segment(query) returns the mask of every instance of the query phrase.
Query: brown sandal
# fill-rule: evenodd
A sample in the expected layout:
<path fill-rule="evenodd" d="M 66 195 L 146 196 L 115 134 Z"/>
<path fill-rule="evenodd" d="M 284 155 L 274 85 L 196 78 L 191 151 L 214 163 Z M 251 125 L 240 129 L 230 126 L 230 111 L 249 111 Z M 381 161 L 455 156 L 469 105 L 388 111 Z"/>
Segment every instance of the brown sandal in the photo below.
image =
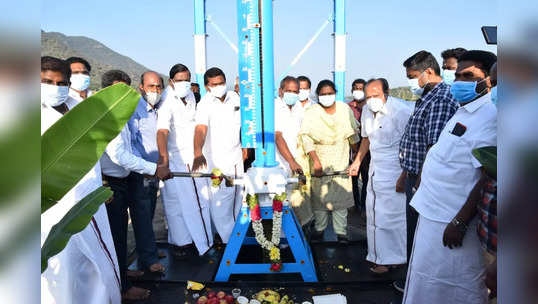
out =
<path fill-rule="evenodd" d="M 391 269 L 390 267 L 383 265 L 374 265 L 374 266 L 369 268 L 370 272 L 374 273 L 375 274 L 380 275 L 388 273 Z"/>

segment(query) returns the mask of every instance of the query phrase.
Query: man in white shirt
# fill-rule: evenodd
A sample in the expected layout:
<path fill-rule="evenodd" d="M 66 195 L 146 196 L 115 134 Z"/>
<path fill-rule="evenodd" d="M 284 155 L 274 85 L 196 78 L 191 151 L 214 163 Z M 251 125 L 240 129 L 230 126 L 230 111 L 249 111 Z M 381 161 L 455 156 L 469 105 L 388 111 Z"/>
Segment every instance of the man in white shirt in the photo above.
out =
<path fill-rule="evenodd" d="M 421 183 L 411 202 L 419 215 L 404 295 L 403 303 L 487 303 L 487 290 L 484 283 L 485 264 L 477 233 L 467 233 L 460 246 L 451 248 L 443 246 L 443 234 L 448 224 L 462 231 L 468 230 L 477 231 L 477 218 L 467 223 L 456 216 L 461 207 L 465 204 L 467 197 L 480 178 L 482 164 L 471 154 L 474 149 L 487 146 L 496 146 L 497 110 L 491 101 L 489 92 L 491 85 L 488 73 L 490 68 L 496 61 L 496 56 L 492 53 L 484 51 L 468 51 L 459 58 L 455 81 L 451 87 L 451 94 L 461 106 L 446 124 L 437 142 L 429 151 L 423 164 Z"/>
<path fill-rule="evenodd" d="M 138 202 L 134 196 L 137 191 L 132 185 L 129 177 L 132 172 L 145 175 L 154 176 L 162 170 L 155 163 L 147 161 L 136 154 L 131 143 L 133 136 L 127 123 L 118 136 L 109 143 L 101 159 L 103 176 L 114 193 L 112 201 L 107 204 L 107 208 L 112 234 L 117 252 L 124 299 L 135 300 L 146 298 L 149 294 L 149 290 L 132 286 L 127 277 L 127 245 L 128 209 L 129 207 L 135 235 L 152 228 L 146 226 L 151 222 L 149 213 L 147 213 L 148 219 L 142 219 L 135 216 Z M 151 272 L 164 271 L 164 267 L 158 262 L 157 249 L 152 247 L 153 264 L 144 266 Z M 107 76 L 103 78 L 103 88 L 118 82 L 124 82 L 130 86 L 130 78 L 127 83 L 123 78 L 113 79 Z M 158 75 L 153 77 L 147 77 L 146 81 L 162 86 Z M 134 186 L 143 187 L 142 182 Z M 155 243 L 151 239 L 148 244 Z M 144 245 L 137 242 L 137 246 Z M 112 75 L 121 75 L 114 72 Z M 154 233 L 151 229 L 150 236 Z"/>
<path fill-rule="evenodd" d="M 303 174 L 303 167 L 297 162 L 301 162 L 300 153 L 304 156 L 302 152 L 302 148 L 298 146 L 298 137 L 304 112 L 303 106 L 300 101 L 300 95 L 299 82 L 297 78 L 291 76 L 287 76 L 281 80 L 279 91 L 279 96 L 275 101 L 275 141 L 278 151 L 276 154 L 276 159 L 279 163 L 279 165 L 290 177 L 296 174 Z M 309 231 L 307 224 L 311 222 L 313 218 L 313 214 L 310 203 L 306 194 L 295 191 L 298 186 L 290 184 L 287 187 L 288 198 L 293 206 L 294 212 L 298 219 L 301 226 L 303 226 L 307 235 Z M 307 161 L 304 161 L 302 166 L 307 166 Z"/>
<path fill-rule="evenodd" d="M 71 57 L 66 60 L 70 68 L 71 72 L 70 82 L 69 95 L 76 103 L 70 105 L 72 107 L 79 103 L 90 96 L 94 93 L 89 89 L 90 83 L 90 79 L 91 65 L 85 59 L 78 57 Z"/>
<path fill-rule="evenodd" d="M 309 78 L 305 76 L 299 76 L 297 78 L 299 85 L 299 103 L 298 103 L 301 107 L 297 108 L 301 111 L 301 115 L 304 116 L 304 111 L 316 103 L 312 100 L 311 95 L 312 95 L 311 90 L 311 82 Z"/>
<path fill-rule="evenodd" d="M 74 303 L 107 303 L 120 304 L 121 300 L 119 271 L 117 258 L 108 220 L 106 209 L 103 203 L 94 215 L 90 223 L 80 232 L 72 236 L 63 250 L 49 259 L 47 268 L 41 275 L 41 303 L 69 304 Z M 42 134 L 67 112 L 69 108 L 65 103 L 68 97 L 69 77 L 70 73 L 69 68 L 65 61 L 49 56 L 41 57 L 41 130 Z M 100 165 L 98 162 L 60 201 L 41 215 L 41 246 L 44 243 L 51 229 L 77 202 L 102 185 Z"/>
<path fill-rule="evenodd" d="M 208 93 L 203 97 L 198 105 L 195 118 L 194 157 L 192 170 L 196 172 L 205 168 L 209 171 L 217 167 L 223 174 L 233 177 L 240 177 L 243 173 L 243 156 L 240 139 L 241 118 L 240 111 L 240 98 L 234 91 L 227 91 L 225 74 L 218 68 L 210 68 L 204 75 L 204 83 Z M 219 188 L 211 187 L 210 199 L 211 203 L 210 209 L 212 218 L 218 233 L 224 243 L 228 242 L 241 206 L 242 196 L 238 187 L 226 187 L 223 182 Z"/>
<path fill-rule="evenodd" d="M 169 74 L 170 78 L 166 96 L 160 109 L 157 124 L 157 143 L 159 150 L 159 164 L 175 172 L 192 172 L 194 148 L 194 137 L 196 106 L 196 101 L 192 91 L 190 82 L 191 76 L 189 69 L 184 64 L 176 64 L 171 69 Z M 213 237 L 211 229 L 209 194 L 209 182 L 207 178 L 194 178 L 176 177 L 164 181 L 164 185 L 161 189 L 161 193 L 168 225 L 168 243 L 174 246 L 174 252 L 176 256 L 182 257 L 186 255 L 186 251 L 193 242 L 201 256 L 213 245 Z M 162 179 L 168 176 L 157 176 Z"/>
<path fill-rule="evenodd" d="M 367 191 L 366 204 L 368 254 L 366 260 L 374 264 L 370 271 L 379 274 L 389 272 L 389 265 L 405 264 L 407 259 L 406 248 L 406 198 L 403 188 L 396 187 L 396 182 L 401 172 L 398 155 L 399 151 L 399 143 L 412 110 L 403 103 L 395 98 L 389 96 L 389 89 L 388 82 L 382 78 L 369 80 L 365 86 L 366 104 L 361 113 L 361 144 L 357 156 L 349 169 L 350 175 L 354 176 L 358 174 L 362 161 L 367 153 L 370 152 L 371 158 Z"/>

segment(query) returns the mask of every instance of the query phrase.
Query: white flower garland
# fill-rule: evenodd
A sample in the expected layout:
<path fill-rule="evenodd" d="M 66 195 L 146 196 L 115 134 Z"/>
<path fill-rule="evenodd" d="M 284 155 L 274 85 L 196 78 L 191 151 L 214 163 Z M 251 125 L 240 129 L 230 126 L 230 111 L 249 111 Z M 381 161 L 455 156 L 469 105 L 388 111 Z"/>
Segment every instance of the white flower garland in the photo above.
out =
<path fill-rule="evenodd" d="M 274 211 L 273 214 L 273 219 L 272 234 L 271 241 L 267 240 L 264 233 L 264 230 L 261 219 L 252 222 L 253 232 L 254 230 L 256 240 L 261 246 L 263 248 L 270 251 L 273 246 L 278 246 L 280 242 L 282 222 L 282 212 L 278 212 Z"/>

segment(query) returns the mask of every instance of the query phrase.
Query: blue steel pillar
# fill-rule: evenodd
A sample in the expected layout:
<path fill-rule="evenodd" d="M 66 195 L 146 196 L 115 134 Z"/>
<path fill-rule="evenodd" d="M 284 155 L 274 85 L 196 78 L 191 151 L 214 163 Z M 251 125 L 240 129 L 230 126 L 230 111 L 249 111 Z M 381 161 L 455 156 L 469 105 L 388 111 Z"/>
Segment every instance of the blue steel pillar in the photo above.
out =
<path fill-rule="evenodd" d="M 194 40 L 195 78 L 200 87 L 200 92 L 201 96 L 205 95 L 206 91 L 204 84 L 203 77 L 206 70 L 206 33 L 205 0 L 194 0 Z"/>
<path fill-rule="evenodd" d="M 261 59 L 263 67 L 262 72 L 263 113 L 263 118 L 264 124 L 263 128 L 264 136 L 264 152 L 265 160 L 264 167 L 273 167 L 279 165 L 275 160 L 275 146 L 274 123 L 275 119 L 274 112 L 275 97 L 274 92 L 274 64 L 273 41 L 273 13 L 272 0 L 261 0 L 261 35 L 262 39 L 261 54 Z"/>
<path fill-rule="evenodd" d="M 345 20 L 345 0 L 334 0 L 334 80 L 337 90 L 336 101 L 345 101 L 345 79 L 346 57 L 346 43 Z"/>

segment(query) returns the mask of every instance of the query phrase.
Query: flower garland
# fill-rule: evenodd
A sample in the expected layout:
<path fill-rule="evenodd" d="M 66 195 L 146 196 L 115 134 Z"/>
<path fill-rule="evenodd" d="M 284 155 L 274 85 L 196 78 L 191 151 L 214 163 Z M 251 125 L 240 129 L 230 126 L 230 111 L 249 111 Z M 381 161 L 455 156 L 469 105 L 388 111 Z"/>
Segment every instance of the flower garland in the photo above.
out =
<path fill-rule="evenodd" d="M 270 270 L 273 272 L 278 272 L 282 269 L 282 265 L 280 255 L 280 250 L 278 246 L 280 242 L 282 222 L 282 212 L 283 202 L 286 197 L 286 193 L 282 193 L 281 195 L 275 195 L 273 199 L 273 223 L 271 241 L 267 240 L 264 233 L 264 229 L 262 224 L 261 211 L 257 195 L 247 195 L 247 201 L 249 206 L 252 225 L 255 235 L 255 237 L 260 246 L 269 252 L 269 256 L 271 261 L 271 265 Z"/>

